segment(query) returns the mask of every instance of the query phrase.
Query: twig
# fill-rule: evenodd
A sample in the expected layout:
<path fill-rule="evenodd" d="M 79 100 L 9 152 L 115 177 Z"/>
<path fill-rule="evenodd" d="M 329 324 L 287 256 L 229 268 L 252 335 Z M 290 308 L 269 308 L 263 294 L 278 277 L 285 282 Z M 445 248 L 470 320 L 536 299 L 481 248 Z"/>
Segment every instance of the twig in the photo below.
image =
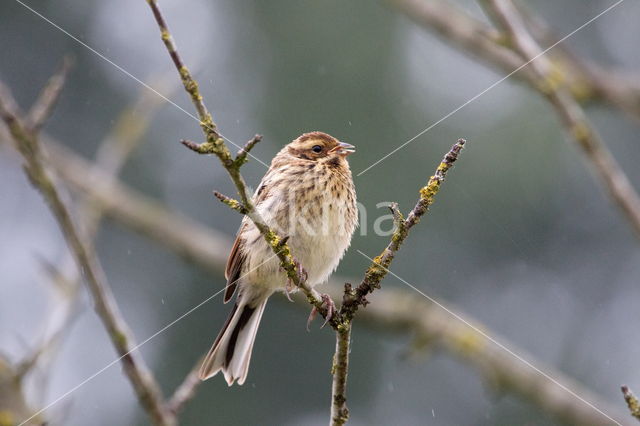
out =
<path fill-rule="evenodd" d="M 516 359 L 490 343 L 462 322 L 452 319 L 452 315 L 426 299 L 416 297 L 415 293 L 402 290 L 379 289 L 371 297 L 374 303 L 359 311 L 360 324 L 380 331 L 417 336 L 474 367 L 489 384 L 499 386 L 501 391 L 510 391 L 557 419 L 573 424 L 589 426 L 602 426 L 602 417 L 590 407 L 567 393 L 558 392 L 557 384 L 533 370 L 526 368 Z M 227 237 L 210 228 L 170 211 L 163 205 L 153 201 L 116 180 L 110 181 L 91 165 L 48 137 L 45 142 L 51 155 L 50 161 L 60 175 L 74 190 L 98 203 L 107 216 L 168 248 L 204 270 L 217 274 L 224 270 L 226 258 L 233 242 Z M 624 414 L 561 372 L 544 367 L 548 375 L 623 423 Z M 485 325 L 448 305 L 446 309 L 486 332 L 538 367 L 543 367 L 543 363 L 494 332 Z M 352 278 L 334 276 L 325 289 L 335 300 L 343 296 L 343 282 L 354 282 Z M 305 295 L 297 294 L 298 300 L 305 300 Z M 85 178 L 91 174 L 89 181 Z"/>
<path fill-rule="evenodd" d="M 71 58 L 64 58 L 63 62 L 60 68 L 49 80 L 42 91 L 38 99 L 32 107 L 25 121 L 26 127 L 35 133 L 39 132 L 46 120 L 50 117 L 62 91 L 67 75 L 71 66 Z"/>
<path fill-rule="evenodd" d="M 419 192 L 420 198 L 405 220 L 396 203 L 390 205 L 396 226 L 390 242 L 381 254 L 375 258 L 373 262 L 366 271 L 363 279 L 358 287 L 354 291 L 350 284 L 346 284 L 341 308 L 337 315 L 333 316 L 330 321 L 336 332 L 336 351 L 334 356 L 332 397 L 331 424 L 335 426 L 343 425 L 348 419 L 348 409 L 346 403 L 346 384 L 348 373 L 348 362 L 351 330 L 353 317 L 360 306 L 364 306 L 368 304 L 367 296 L 375 290 L 380 288 L 380 283 L 386 275 L 395 255 L 405 240 L 410 230 L 428 210 L 440 188 L 448 170 L 453 166 L 466 142 L 464 139 L 459 139 L 444 157 L 433 175 Z"/>
<path fill-rule="evenodd" d="M 507 34 L 514 50 L 527 61 L 537 58 L 528 65 L 535 73 L 535 85 L 540 93 L 544 95 L 554 108 L 561 122 L 571 137 L 581 149 L 603 183 L 613 201 L 620 207 L 640 238 L 640 198 L 623 171 L 587 118 L 585 113 L 575 99 L 557 79 L 552 64 L 545 56 L 537 56 L 542 52 L 537 43 L 529 33 L 517 10 L 509 0 L 481 0 L 482 5 Z"/>
<path fill-rule="evenodd" d="M 176 389 L 173 394 L 166 403 L 167 410 L 177 416 L 186 403 L 194 396 L 198 387 L 202 382 L 199 376 L 199 371 L 203 360 L 199 360 L 187 375 L 181 384 Z"/>
<path fill-rule="evenodd" d="M 632 416 L 640 421 L 640 403 L 633 393 L 631 391 L 628 386 L 624 385 L 621 388 L 623 395 L 629 409 L 631 416 Z"/>
<path fill-rule="evenodd" d="M 26 126 L 24 122 L 11 107 L 15 103 L 7 88 L 0 84 L 0 115 L 7 126 L 18 150 L 25 161 L 24 169 L 31 182 L 41 193 L 48 203 L 75 258 L 79 268 L 83 271 L 87 283 L 94 300 L 96 312 L 102 321 L 115 348 L 122 359 L 124 369 L 132 384 L 140 402 L 156 425 L 174 425 L 174 419 L 168 415 L 162 404 L 162 397 L 159 387 L 141 357 L 136 353 L 130 353 L 134 345 L 133 338 L 116 304 L 99 261 L 95 255 L 92 247 L 78 231 L 65 204 L 61 200 L 56 186 L 45 166 L 37 134 Z"/>
<path fill-rule="evenodd" d="M 236 200 L 229 197 L 217 191 L 212 192 L 216 198 L 226 205 L 232 209 L 237 211 L 242 214 L 246 214 L 247 210 L 241 203 Z"/>
<path fill-rule="evenodd" d="M 239 151 L 236 156 L 235 163 L 239 166 L 243 165 L 247 161 L 247 157 L 252 148 L 258 143 L 262 140 L 262 135 L 256 134 L 253 138 L 246 143 Z"/>
<path fill-rule="evenodd" d="M 183 85 L 196 109 L 200 122 L 200 126 L 205 136 L 206 142 L 199 144 L 185 140 L 181 142 L 190 149 L 200 154 L 215 154 L 228 173 L 236 188 L 240 197 L 240 202 L 244 209 L 244 214 L 250 218 L 279 259 L 282 267 L 293 284 L 300 288 L 307 297 L 308 301 L 326 318 L 327 311 L 320 295 L 299 276 L 298 268 L 287 244 L 266 223 L 254 206 L 243 177 L 240 172 L 240 168 L 246 161 L 246 157 L 251 149 L 260 141 L 260 137 L 256 136 L 239 152 L 238 156 L 234 159 L 220 134 L 214 121 L 204 102 L 197 83 L 184 63 L 181 58 L 169 29 L 156 0 L 147 0 L 160 30 L 162 40 L 181 78 Z"/>
<path fill-rule="evenodd" d="M 387 273 L 387 269 L 393 260 L 396 253 L 406 238 L 410 229 L 414 226 L 427 211 L 439 190 L 441 184 L 444 180 L 447 172 L 456 160 L 466 141 L 460 138 L 445 156 L 432 177 L 428 180 L 427 185 L 420 190 L 420 198 L 405 220 L 395 204 L 391 206 L 395 221 L 396 227 L 389 243 L 385 249 L 374 261 L 367 270 L 361 283 L 353 292 L 345 294 L 340 312 L 343 321 L 347 322 L 351 320 L 359 307 L 367 304 L 366 297 L 375 289 L 380 287 L 380 283 Z"/>

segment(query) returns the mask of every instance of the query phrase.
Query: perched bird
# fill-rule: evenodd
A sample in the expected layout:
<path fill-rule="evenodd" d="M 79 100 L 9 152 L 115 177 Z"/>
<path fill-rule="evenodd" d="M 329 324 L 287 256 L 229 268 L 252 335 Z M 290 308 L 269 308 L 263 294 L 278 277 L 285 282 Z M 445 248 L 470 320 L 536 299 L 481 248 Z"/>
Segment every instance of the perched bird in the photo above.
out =
<path fill-rule="evenodd" d="M 302 135 L 287 145 L 276 155 L 253 197 L 254 206 L 268 225 L 282 237 L 287 237 L 292 254 L 304 269 L 307 284 L 313 286 L 323 283 L 336 268 L 350 242 L 358 220 L 355 191 L 351 173 L 346 157 L 356 150 L 354 146 L 340 141 L 323 132 L 310 132 Z M 229 302 L 237 288 L 238 294 L 231 313 L 207 355 L 200 370 L 200 379 L 205 380 L 222 371 L 229 386 L 237 380 L 240 385 L 245 382 L 257 330 L 268 298 L 277 290 L 288 292 L 293 290 L 272 249 L 249 218 L 244 217 L 227 262 L 225 273 L 227 281 L 224 302 Z"/>

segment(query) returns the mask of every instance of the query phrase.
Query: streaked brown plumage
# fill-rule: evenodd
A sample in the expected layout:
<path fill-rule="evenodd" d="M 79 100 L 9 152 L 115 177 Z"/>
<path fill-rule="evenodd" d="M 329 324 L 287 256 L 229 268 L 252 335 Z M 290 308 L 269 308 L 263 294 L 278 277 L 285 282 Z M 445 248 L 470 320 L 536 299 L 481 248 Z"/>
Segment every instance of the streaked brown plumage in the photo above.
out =
<path fill-rule="evenodd" d="M 306 271 L 308 284 L 314 286 L 323 283 L 336 268 L 349 244 L 357 223 L 356 193 L 346 156 L 355 151 L 353 146 L 340 142 L 326 133 L 310 132 L 302 135 L 286 146 L 277 154 L 254 195 L 254 205 L 266 222 L 282 236 L 289 236 L 288 242 L 293 254 Z M 268 297 L 276 291 L 287 290 L 287 278 L 279 265 L 279 261 L 251 221 L 244 217 L 227 263 L 225 274 L 228 283 L 223 301 L 228 302 L 237 288 L 238 296 L 230 315 L 205 359 L 199 377 L 204 380 L 222 371 L 228 384 L 243 384 L 246 378 L 257 329 Z"/>

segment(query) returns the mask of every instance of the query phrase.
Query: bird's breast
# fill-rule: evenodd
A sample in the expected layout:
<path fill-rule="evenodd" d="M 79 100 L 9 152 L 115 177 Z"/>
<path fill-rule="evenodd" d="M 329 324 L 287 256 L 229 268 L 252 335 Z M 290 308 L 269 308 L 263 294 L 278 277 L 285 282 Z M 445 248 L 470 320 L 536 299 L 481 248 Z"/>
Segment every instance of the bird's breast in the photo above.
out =
<path fill-rule="evenodd" d="M 323 176 L 307 176 L 271 192 L 271 197 L 259 206 L 260 213 L 270 225 L 277 229 L 279 235 L 289 236 L 288 242 L 294 255 L 307 271 L 310 284 L 314 285 L 326 280 L 335 269 L 350 243 L 352 235 L 357 225 L 357 213 L 355 193 L 351 180 L 331 179 L 331 175 Z"/>

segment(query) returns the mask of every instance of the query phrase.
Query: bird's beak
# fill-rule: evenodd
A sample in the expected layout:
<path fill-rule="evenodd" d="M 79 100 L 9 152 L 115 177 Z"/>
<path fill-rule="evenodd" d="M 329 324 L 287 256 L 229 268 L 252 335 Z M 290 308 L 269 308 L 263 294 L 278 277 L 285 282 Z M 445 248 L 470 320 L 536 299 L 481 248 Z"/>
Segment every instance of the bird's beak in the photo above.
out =
<path fill-rule="evenodd" d="M 355 146 L 352 145 L 344 142 L 339 142 L 338 145 L 330 150 L 330 153 L 334 153 L 340 155 L 346 156 L 351 154 L 355 152 Z"/>

